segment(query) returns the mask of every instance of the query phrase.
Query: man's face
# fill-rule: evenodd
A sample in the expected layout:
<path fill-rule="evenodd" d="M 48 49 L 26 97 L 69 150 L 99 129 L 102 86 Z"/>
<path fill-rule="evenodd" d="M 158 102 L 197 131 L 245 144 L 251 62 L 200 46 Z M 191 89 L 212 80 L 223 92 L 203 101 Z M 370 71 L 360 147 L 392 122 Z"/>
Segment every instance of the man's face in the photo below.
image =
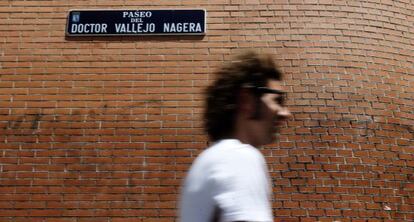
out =
<path fill-rule="evenodd" d="M 276 140 L 276 136 L 278 129 L 283 123 L 287 119 L 292 115 L 285 105 L 285 92 L 283 87 L 280 81 L 274 80 L 269 80 L 266 88 L 264 93 L 261 97 L 260 110 L 260 115 L 257 121 L 257 126 L 254 130 L 259 143 L 263 145 L 271 143 Z"/>

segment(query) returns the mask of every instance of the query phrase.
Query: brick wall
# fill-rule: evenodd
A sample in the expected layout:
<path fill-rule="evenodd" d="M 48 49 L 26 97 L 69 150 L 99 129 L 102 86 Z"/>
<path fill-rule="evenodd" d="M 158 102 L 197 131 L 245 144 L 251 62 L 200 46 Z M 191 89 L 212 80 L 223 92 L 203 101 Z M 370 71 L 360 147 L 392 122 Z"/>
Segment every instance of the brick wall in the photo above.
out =
<path fill-rule="evenodd" d="M 201 125 L 203 89 L 213 77 L 210 73 L 232 54 L 246 48 L 253 48 L 276 55 L 277 62 L 286 74 L 285 80 L 290 97 L 289 104 L 294 115 L 282 132 L 280 141 L 264 149 L 273 180 L 275 221 L 353 221 L 414 221 L 414 78 L 413 74 L 414 4 L 411 0 L 357 1 L 334 1 L 330 0 L 280 1 L 262 0 L 156 1 L 109 0 L 77 1 L 1 0 L 0 8 L 0 221 L 11 222 L 102 222 L 165 222 L 175 221 L 177 195 L 183 177 L 193 159 L 207 144 Z M 186 37 L 133 37 L 65 38 L 64 33 L 68 9 L 113 9 L 205 8 L 208 13 L 208 33 L 204 38 Z"/>

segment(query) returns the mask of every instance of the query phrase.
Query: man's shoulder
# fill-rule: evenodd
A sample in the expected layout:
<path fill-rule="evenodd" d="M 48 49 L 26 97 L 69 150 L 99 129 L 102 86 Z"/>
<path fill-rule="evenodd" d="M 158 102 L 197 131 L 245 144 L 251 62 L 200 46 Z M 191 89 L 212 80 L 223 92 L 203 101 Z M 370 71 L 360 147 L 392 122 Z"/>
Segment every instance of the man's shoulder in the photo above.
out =
<path fill-rule="evenodd" d="M 222 140 L 217 142 L 211 146 L 201 153 L 198 157 L 199 161 L 203 161 L 219 163 L 221 162 L 226 163 L 236 162 L 239 160 L 251 161 L 256 160 L 261 160 L 263 157 L 260 151 L 254 147 L 248 144 L 244 144 L 237 140 L 229 139 L 225 139 L 227 140 Z"/>

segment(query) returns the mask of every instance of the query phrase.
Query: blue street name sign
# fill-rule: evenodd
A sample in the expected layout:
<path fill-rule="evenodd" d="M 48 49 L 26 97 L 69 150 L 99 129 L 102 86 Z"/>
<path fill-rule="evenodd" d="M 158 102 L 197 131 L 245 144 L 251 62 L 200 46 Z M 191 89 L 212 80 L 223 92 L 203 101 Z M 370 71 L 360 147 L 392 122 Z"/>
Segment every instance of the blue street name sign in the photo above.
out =
<path fill-rule="evenodd" d="M 206 11 L 202 9 L 178 9 L 176 10 L 70 10 L 68 16 L 66 32 L 66 36 L 118 36 L 141 35 L 205 35 L 206 31 Z"/>

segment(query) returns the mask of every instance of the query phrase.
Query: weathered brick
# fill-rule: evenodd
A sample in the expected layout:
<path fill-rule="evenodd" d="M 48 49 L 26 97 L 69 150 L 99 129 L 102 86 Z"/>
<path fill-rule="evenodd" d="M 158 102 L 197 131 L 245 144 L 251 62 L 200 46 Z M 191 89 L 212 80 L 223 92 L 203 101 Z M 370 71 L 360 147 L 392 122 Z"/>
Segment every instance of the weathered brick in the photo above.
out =
<path fill-rule="evenodd" d="M 118 0 L 53 2 L 15 0 L 0 2 L 0 49 L 0 176 L 0 221 L 55 221 L 59 222 L 130 221 L 175 221 L 179 188 L 192 160 L 209 144 L 202 128 L 203 90 L 213 79 L 212 72 L 234 53 L 247 48 L 255 48 L 261 52 L 276 53 L 276 61 L 285 75 L 285 82 L 293 117 L 281 131 L 280 140 L 262 150 L 272 172 L 275 221 L 409 221 L 413 219 L 411 199 L 414 168 L 413 153 L 413 101 L 412 54 L 410 41 L 412 14 L 408 1 L 350 2 L 319 0 L 276 2 L 268 0 L 196 1 L 176 1 L 142 2 Z M 117 37 L 66 39 L 63 30 L 68 8 L 154 8 L 155 4 L 159 8 L 206 8 L 208 35 L 199 38 L 175 36 L 151 37 Z M 393 208 L 389 213 L 382 208 L 388 204 Z"/>

